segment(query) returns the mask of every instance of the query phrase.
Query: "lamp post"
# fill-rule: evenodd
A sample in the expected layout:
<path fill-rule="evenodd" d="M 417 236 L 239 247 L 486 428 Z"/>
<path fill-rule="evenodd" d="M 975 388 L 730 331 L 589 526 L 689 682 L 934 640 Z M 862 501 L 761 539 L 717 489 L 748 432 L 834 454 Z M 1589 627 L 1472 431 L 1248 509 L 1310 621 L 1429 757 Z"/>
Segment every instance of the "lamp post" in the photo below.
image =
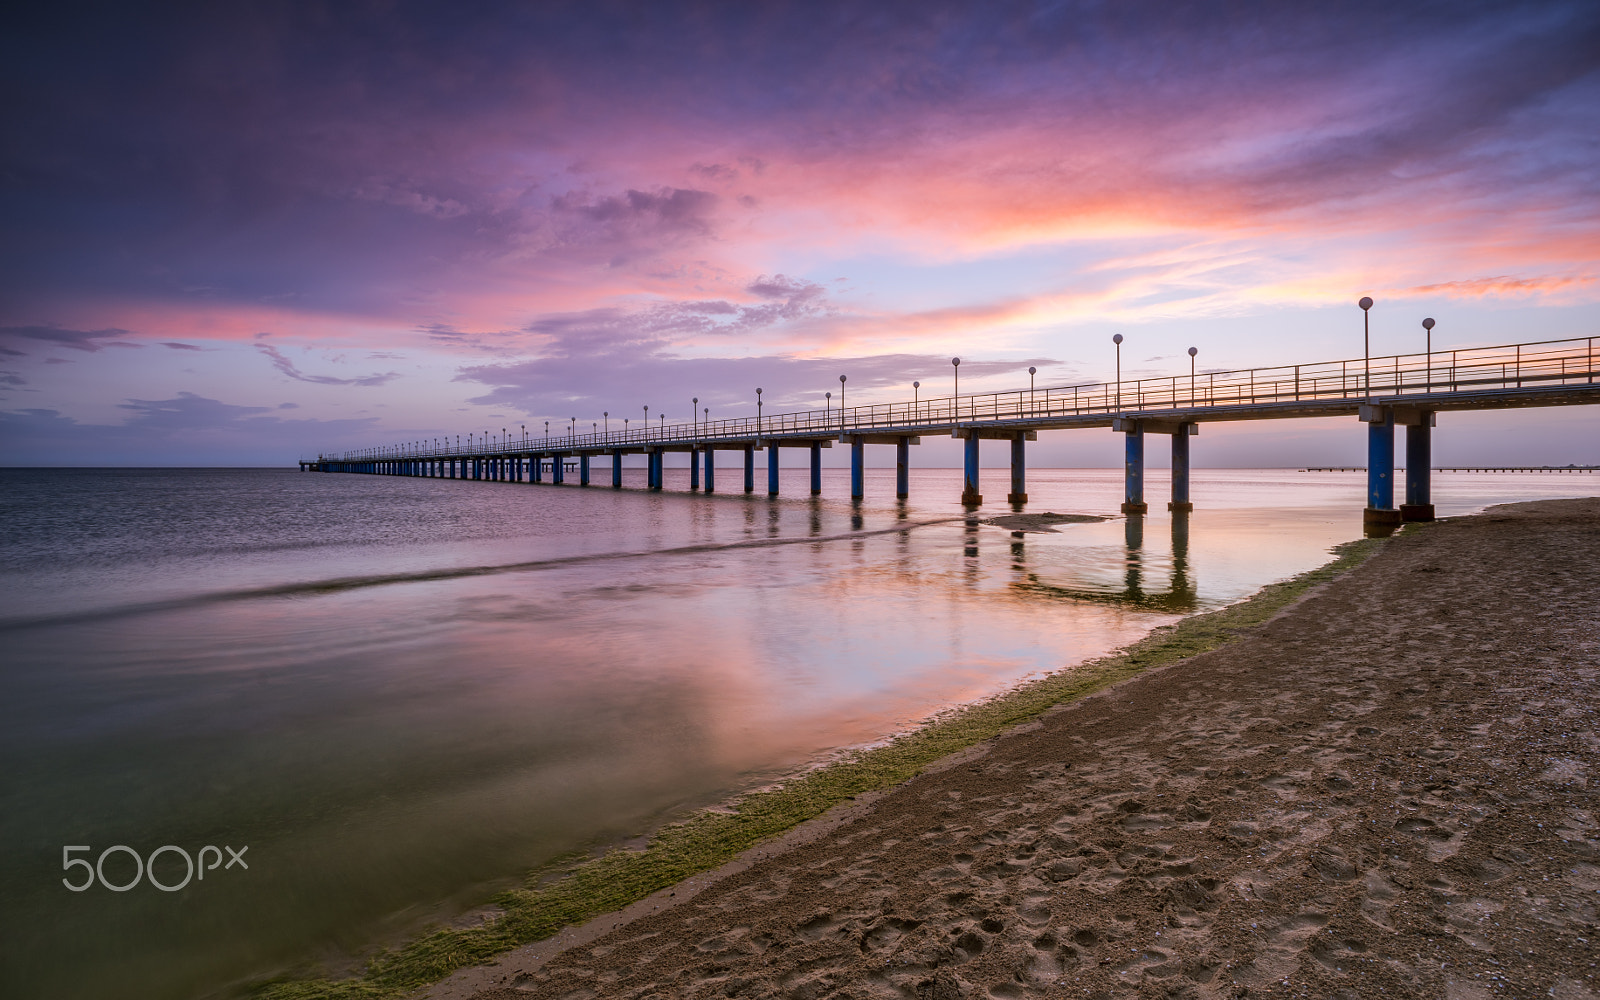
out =
<path fill-rule="evenodd" d="M 1363 312 L 1364 342 L 1364 392 L 1370 399 L 1370 340 L 1369 311 L 1373 304 L 1373 299 L 1364 296 L 1359 300 L 1358 305 Z"/>
<path fill-rule="evenodd" d="M 1034 380 L 1037 370 L 1035 366 L 1031 366 L 1027 369 L 1030 376 L 1030 388 L 1029 392 L 1030 414 L 1035 411 L 1034 398 Z"/>
<path fill-rule="evenodd" d="M 575 445 L 575 417 L 569 417 L 569 445 Z"/>
<path fill-rule="evenodd" d="M 758 411 L 756 431 L 756 439 L 760 439 L 762 427 L 762 398 L 763 388 L 757 387 L 755 391 L 757 396 L 757 403 Z"/>
<path fill-rule="evenodd" d="M 914 397 L 914 420 L 915 418 L 915 412 L 920 409 L 919 395 L 920 381 L 913 381 Z"/>
<path fill-rule="evenodd" d="M 959 423 L 959 371 L 960 357 L 954 357 L 951 362 L 954 370 L 954 383 L 955 389 L 953 402 L 954 416 L 954 422 Z"/>
<path fill-rule="evenodd" d="M 1435 320 L 1430 317 L 1422 320 L 1422 325 L 1426 334 L 1427 367 L 1426 386 L 1427 391 L 1431 393 L 1431 374 L 1432 370 L 1431 357 L 1431 332 L 1435 325 Z"/>
<path fill-rule="evenodd" d="M 831 425 L 831 390 L 825 393 L 825 426 Z"/>
<path fill-rule="evenodd" d="M 693 425 L 693 436 L 697 441 L 699 436 L 698 407 L 698 397 L 694 397 L 692 400 L 691 416 Z"/>
<path fill-rule="evenodd" d="M 644 432 L 645 440 L 648 440 L 648 405 L 643 405 L 644 417 Z"/>
<path fill-rule="evenodd" d="M 1195 359 L 1198 352 L 1196 347 L 1192 346 L 1188 348 L 1187 352 L 1191 359 L 1191 406 L 1195 406 L 1196 384 Z"/>
<path fill-rule="evenodd" d="M 609 441 L 609 412 L 604 410 L 603 417 L 606 437 Z"/>
<path fill-rule="evenodd" d="M 544 421 L 545 427 L 545 447 L 548 451 L 549 443 L 549 420 Z"/>
<path fill-rule="evenodd" d="M 841 435 L 843 435 L 845 430 L 845 387 L 847 376 L 840 374 L 839 379 L 841 386 Z"/>
<path fill-rule="evenodd" d="M 1116 346 L 1116 384 L 1115 407 L 1119 413 L 1121 411 L 1120 394 L 1121 383 L 1120 370 L 1120 346 L 1123 341 L 1124 337 L 1120 333 L 1114 335 L 1113 342 Z"/>

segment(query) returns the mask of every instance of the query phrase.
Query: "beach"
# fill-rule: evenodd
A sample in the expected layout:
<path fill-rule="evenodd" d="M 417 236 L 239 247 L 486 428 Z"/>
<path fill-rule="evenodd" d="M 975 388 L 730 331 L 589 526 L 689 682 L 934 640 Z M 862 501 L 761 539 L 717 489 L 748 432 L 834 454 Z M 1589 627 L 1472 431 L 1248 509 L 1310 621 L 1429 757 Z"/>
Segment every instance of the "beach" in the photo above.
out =
<path fill-rule="evenodd" d="M 1354 570 L 1317 588 L 1227 646 L 1134 677 L 945 760 L 886 792 L 848 805 L 712 874 L 444 981 L 429 996 L 487 999 L 611 997 L 1149 997 L 1600 997 L 1595 939 L 1600 887 L 1600 795 L 1590 781 L 1600 757 L 1593 725 L 1600 684 L 1600 499 L 1535 501 L 1405 529 Z"/>

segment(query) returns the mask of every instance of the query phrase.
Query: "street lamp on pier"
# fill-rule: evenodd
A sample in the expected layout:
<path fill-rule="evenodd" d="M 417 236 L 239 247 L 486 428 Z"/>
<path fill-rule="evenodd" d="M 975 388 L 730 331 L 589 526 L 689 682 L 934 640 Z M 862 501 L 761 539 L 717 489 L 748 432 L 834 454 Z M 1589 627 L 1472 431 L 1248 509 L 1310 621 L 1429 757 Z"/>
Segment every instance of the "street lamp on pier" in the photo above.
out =
<path fill-rule="evenodd" d="M 1195 406 L 1196 386 L 1195 359 L 1197 355 L 1198 351 L 1197 347 L 1191 346 L 1186 350 L 1191 359 L 1191 406 Z"/>
<path fill-rule="evenodd" d="M 919 397 L 920 381 L 913 381 L 914 396 L 913 419 L 917 419 L 917 412 L 920 408 Z"/>
<path fill-rule="evenodd" d="M 1030 414 L 1034 412 L 1035 408 L 1034 380 L 1037 370 L 1036 366 L 1029 366 L 1028 371 L 1030 378 L 1029 403 Z"/>
<path fill-rule="evenodd" d="M 755 391 L 757 396 L 757 404 L 758 412 L 756 430 L 756 439 L 760 439 L 762 427 L 762 409 L 763 403 L 762 398 L 763 388 L 757 387 Z"/>
<path fill-rule="evenodd" d="M 843 435 L 845 430 L 845 385 L 847 380 L 847 376 L 840 374 L 839 379 L 841 386 L 841 435 Z"/>
<path fill-rule="evenodd" d="M 959 365 L 962 360 L 958 357 L 954 357 L 951 362 L 954 370 L 954 383 L 955 389 L 953 405 L 954 409 L 954 420 L 958 425 L 959 421 Z"/>
<path fill-rule="evenodd" d="M 693 425 L 693 436 L 697 441 L 699 437 L 699 423 L 698 419 L 699 415 L 698 406 L 699 402 L 698 397 L 693 397 L 692 402 L 691 415 Z"/>
<path fill-rule="evenodd" d="M 1121 412 L 1120 395 L 1121 382 L 1120 371 L 1120 346 L 1124 339 L 1122 334 L 1119 333 L 1114 335 L 1113 342 L 1116 346 L 1116 384 L 1115 407 L 1118 412 Z"/>
<path fill-rule="evenodd" d="M 648 405 L 643 405 L 644 417 L 644 429 L 645 439 L 648 439 Z"/>
<path fill-rule="evenodd" d="M 1364 393 L 1370 398 L 1370 340 L 1369 311 L 1374 304 L 1372 298 L 1364 296 L 1359 300 L 1358 305 L 1363 312 L 1364 342 Z"/>
<path fill-rule="evenodd" d="M 1431 356 L 1431 332 L 1435 325 L 1435 320 L 1430 317 L 1422 320 L 1422 325 L 1426 333 L 1427 368 L 1426 385 L 1427 392 L 1431 392 L 1431 375 L 1432 371 Z"/>

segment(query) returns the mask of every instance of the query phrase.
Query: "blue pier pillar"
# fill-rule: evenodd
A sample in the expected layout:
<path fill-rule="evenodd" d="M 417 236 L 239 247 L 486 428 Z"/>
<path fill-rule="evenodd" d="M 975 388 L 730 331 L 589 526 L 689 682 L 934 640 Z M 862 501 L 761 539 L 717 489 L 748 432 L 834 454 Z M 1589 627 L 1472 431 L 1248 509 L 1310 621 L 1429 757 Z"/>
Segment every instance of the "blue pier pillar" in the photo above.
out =
<path fill-rule="evenodd" d="M 810 447 L 811 494 L 816 495 L 822 493 L 822 458 L 821 453 L 822 447 L 820 441 L 812 441 Z"/>
<path fill-rule="evenodd" d="M 611 455 L 612 479 L 612 488 L 622 488 L 623 452 L 619 449 L 613 449 Z"/>
<path fill-rule="evenodd" d="M 544 456 L 541 454 L 536 454 L 532 456 L 530 465 L 531 473 L 531 482 L 536 483 L 543 483 L 543 468 Z"/>
<path fill-rule="evenodd" d="M 1143 515 L 1148 512 L 1148 506 L 1144 499 L 1143 489 L 1144 473 L 1144 430 L 1142 421 L 1124 419 L 1122 429 L 1125 435 L 1125 499 L 1121 507 L 1122 513 Z"/>
<path fill-rule="evenodd" d="M 552 457 L 552 482 L 557 485 L 564 484 L 564 453 L 555 453 Z"/>
<path fill-rule="evenodd" d="M 590 473 L 590 463 L 591 457 L 589 453 L 585 453 L 580 456 L 580 486 L 586 487 L 590 485 L 591 478 Z"/>
<path fill-rule="evenodd" d="M 1188 423 L 1180 423 L 1173 432 L 1171 441 L 1172 499 L 1168 505 L 1168 509 L 1175 512 L 1188 512 L 1193 510 L 1193 505 L 1190 499 L 1190 444 L 1189 439 L 1196 425 Z"/>
<path fill-rule="evenodd" d="M 768 441 L 767 446 L 767 492 L 769 496 L 776 496 L 780 493 L 779 480 L 779 449 L 775 441 Z"/>
<path fill-rule="evenodd" d="M 864 443 L 861 435 L 854 435 L 851 439 L 851 499 L 860 500 L 864 495 Z"/>
<path fill-rule="evenodd" d="M 744 450 L 744 492 L 748 494 L 754 492 L 754 445 L 745 445 Z"/>
<path fill-rule="evenodd" d="M 1400 523 L 1401 515 L 1394 505 L 1394 410 L 1390 407 L 1363 405 L 1361 409 L 1361 419 L 1368 424 L 1368 454 L 1367 505 L 1364 511 L 1364 524 L 1370 529 L 1387 530 Z"/>
<path fill-rule="evenodd" d="M 691 491 L 697 491 L 699 488 L 700 477 L 699 468 L 699 449 L 691 447 L 689 452 L 690 464 L 690 487 Z"/>
<path fill-rule="evenodd" d="M 1406 473 L 1405 500 L 1400 509 L 1403 522 L 1426 522 L 1435 520 L 1434 506 L 1431 501 L 1431 433 L 1434 416 L 1432 411 L 1418 411 L 1414 421 L 1406 424 Z"/>
<path fill-rule="evenodd" d="M 902 499 L 908 498 L 909 493 L 909 456 L 910 438 L 906 436 L 899 436 L 896 441 L 896 497 Z"/>
<path fill-rule="evenodd" d="M 658 491 L 662 489 L 664 484 L 663 467 L 664 452 L 658 449 L 653 449 L 648 453 L 649 461 L 649 489 Z"/>
<path fill-rule="evenodd" d="M 715 478 L 714 449 L 707 446 L 704 450 L 704 488 L 707 493 L 715 492 Z"/>
<path fill-rule="evenodd" d="M 1026 431 L 1017 431 L 1012 433 L 1010 458 L 1011 488 L 1007 498 L 1009 504 L 1025 504 L 1028 498 L 1026 490 L 1025 453 Z"/>
<path fill-rule="evenodd" d="M 979 489 L 979 475 L 980 441 L 976 428 L 969 428 L 964 443 L 964 473 L 961 503 L 967 506 L 977 506 L 982 504 L 983 499 Z"/>

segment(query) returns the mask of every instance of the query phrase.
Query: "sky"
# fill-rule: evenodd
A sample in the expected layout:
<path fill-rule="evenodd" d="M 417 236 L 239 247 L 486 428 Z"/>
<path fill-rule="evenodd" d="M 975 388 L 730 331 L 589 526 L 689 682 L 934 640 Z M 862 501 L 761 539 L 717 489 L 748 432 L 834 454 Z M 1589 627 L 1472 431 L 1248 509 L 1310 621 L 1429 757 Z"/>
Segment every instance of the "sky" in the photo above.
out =
<path fill-rule="evenodd" d="M 1361 357 L 1361 296 L 1370 294 L 1374 354 L 1421 351 L 1423 316 L 1436 317 L 1435 348 L 1596 335 L 1600 303 L 1600 5 L 1575 3 L 727 3 L 289 3 L 32 5 L 0 37 L 5 127 L 0 147 L 0 465 L 275 465 L 355 447 L 639 418 L 644 410 L 686 420 L 694 396 L 713 418 L 752 415 L 759 385 L 771 412 L 820 406 L 846 373 L 852 404 L 949 393 L 952 355 L 962 357 L 962 391 L 1018 388 L 1036 366 L 1039 386 L 1110 378 L 1120 332 L 1124 377 L 1186 373 L 1192 345 L 1201 371 Z M 1435 451 L 1450 462 L 1600 462 L 1600 407 L 1441 417 Z M 1362 428 L 1352 419 L 1207 427 L 1195 444 L 1196 466 L 1327 464 L 1362 460 Z M 1117 465 L 1121 448 L 1110 431 L 1043 434 L 1035 464 Z M 941 443 L 913 461 L 953 465 L 957 453 Z"/>

